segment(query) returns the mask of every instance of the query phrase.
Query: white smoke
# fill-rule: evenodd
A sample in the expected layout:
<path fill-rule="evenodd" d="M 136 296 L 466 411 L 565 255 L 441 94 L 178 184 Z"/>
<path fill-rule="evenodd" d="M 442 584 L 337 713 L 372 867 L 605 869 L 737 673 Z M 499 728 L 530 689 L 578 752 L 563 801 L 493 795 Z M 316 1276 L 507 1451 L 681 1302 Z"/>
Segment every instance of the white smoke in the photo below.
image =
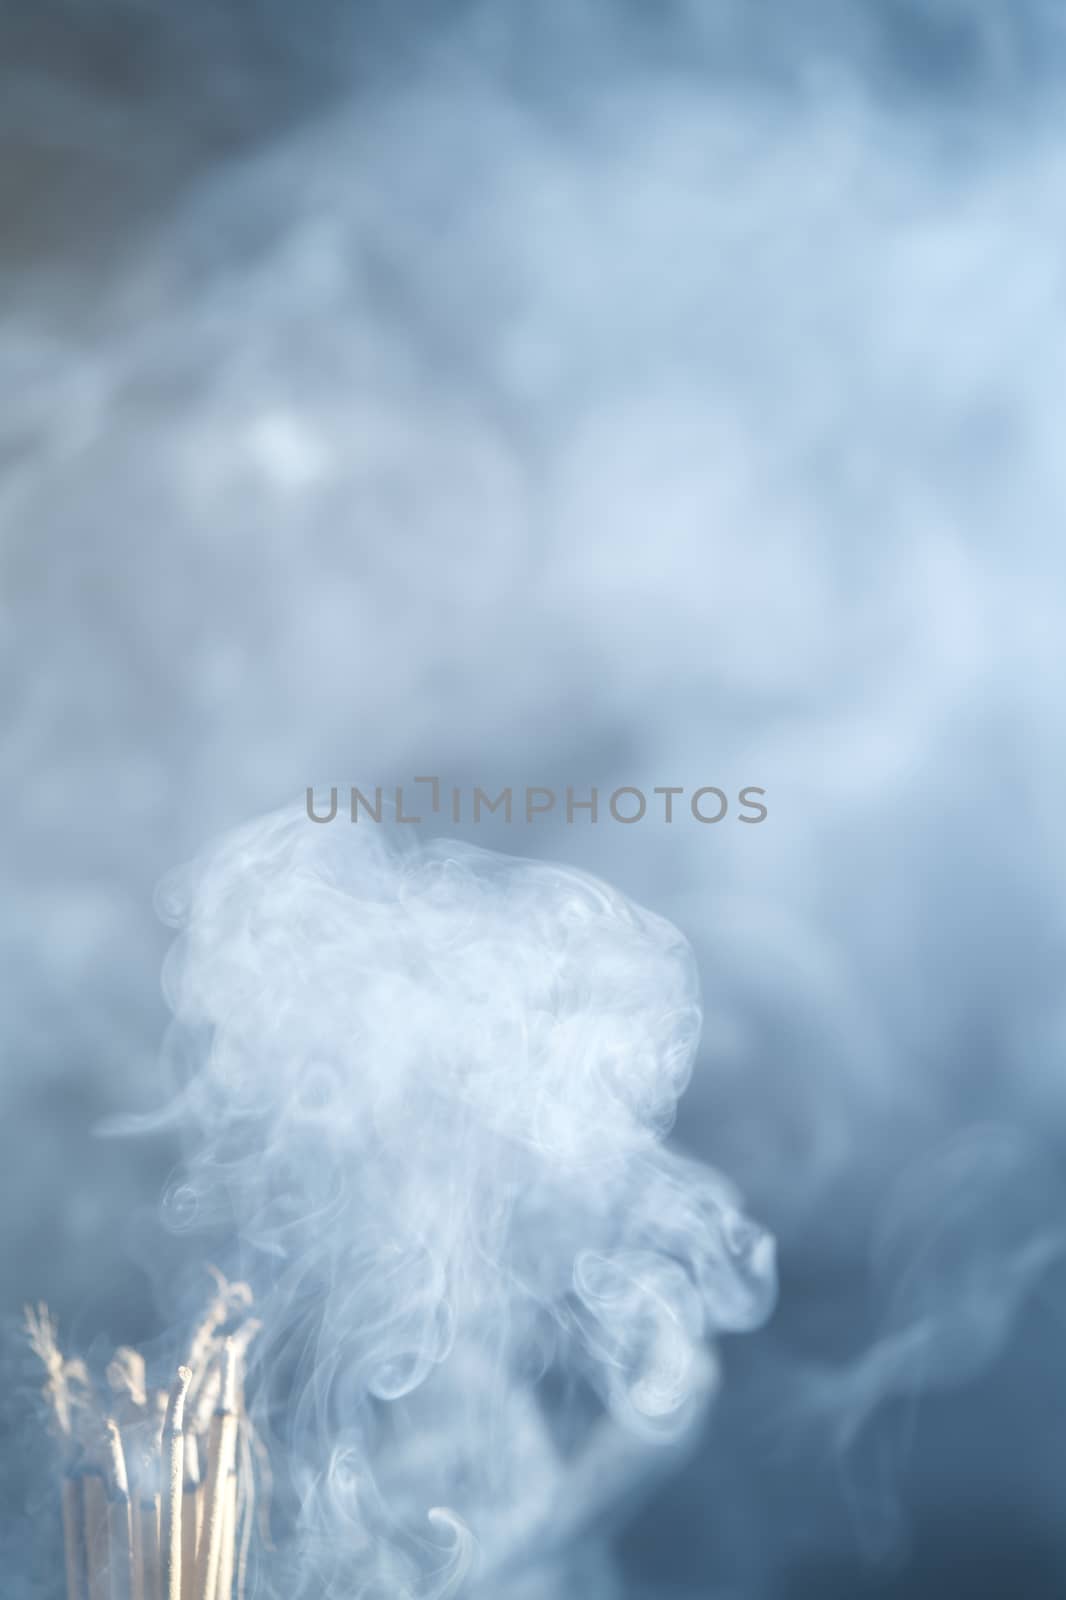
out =
<path fill-rule="evenodd" d="M 758 1325 L 775 1296 L 774 1245 L 720 1175 L 663 1145 L 690 1072 L 701 1022 L 694 962 L 678 930 L 585 874 L 444 842 L 407 846 L 370 827 L 318 828 L 289 810 L 245 826 L 161 888 L 160 909 L 182 930 L 164 969 L 184 1081 L 169 1114 L 186 1129 L 187 1159 L 166 1200 L 172 1227 L 234 1232 L 264 1308 L 260 1411 L 277 1444 L 291 1503 L 277 1564 L 286 1594 L 443 1597 L 470 1578 L 493 1592 L 552 1593 L 553 1574 L 592 1557 L 577 1538 L 645 1474 L 658 1444 L 677 1440 L 700 1414 L 715 1385 L 714 1336 Z"/>
<path fill-rule="evenodd" d="M 145 1142 L 119 1163 L 86 1135 L 98 1115 L 151 1093 L 159 948 L 147 891 L 167 862 L 322 773 L 390 782 L 439 767 L 458 782 L 695 783 L 754 776 L 771 789 L 774 825 L 753 831 L 539 827 L 511 835 L 519 849 L 575 860 L 663 910 L 692 937 L 708 989 L 707 1071 L 684 1099 L 680 1135 L 740 1179 L 792 1263 L 786 1343 L 856 1349 L 870 1336 L 865 1227 L 900 1166 L 972 1117 L 997 1116 L 1063 1144 L 1063 883 L 1059 685 L 1066 670 L 1061 369 L 1062 19 L 1045 0 L 755 7 L 739 1 L 642 9 L 562 0 L 439 8 L 440 28 L 398 23 L 394 49 L 355 7 L 344 41 L 287 7 L 292 48 L 269 71 L 255 29 L 269 6 L 93 5 L 37 0 L 49 37 L 35 75 L 17 38 L 4 58 L 4 160 L 26 191 L 4 243 L 14 267 L 0 335 L 7 371 L 2 441 L 0 664 L 11 689 L 0 775 L 12 803 L 0 843 L 4 895 L 0 1195 L 10 1299 L 46 1294 L 96 1333 L 114 1304 L 143 1317 L 143 1283 L 128 1269 L 124 1220 L 170 1155 Z M 730 1477 L 720 1521 L 693 1510 L 676 1540 L 701 1588 L 737 1528 L 745 1594 L 772 1594 L 794 1581 L 787 1520 L 762 1515 L 774 1478 L 765 1462 Z M 1007 1504 L 1001 1485 L 1049 1482 L 1047 1430 L 1009 1458 L 982 1451 L 986 1482 L 951 1476 L 960 1505 Z M 300 76 L 295 47 L 330 59 L 299 124 L 283 91 Z M 824 1480 L 801 1468 L 787 1486 L 806 1538 Z M 842 1551 L 847 1519 L 823 1503 L 825 1550 Z M 145 64 L 141 25 L 171 18 Z M 190 1180 L 174 1208 L 215 1203 Z M 237 126 L 257 96 L 263 140 Z M 79 91 L 68 64 L 89 33 Z"/>

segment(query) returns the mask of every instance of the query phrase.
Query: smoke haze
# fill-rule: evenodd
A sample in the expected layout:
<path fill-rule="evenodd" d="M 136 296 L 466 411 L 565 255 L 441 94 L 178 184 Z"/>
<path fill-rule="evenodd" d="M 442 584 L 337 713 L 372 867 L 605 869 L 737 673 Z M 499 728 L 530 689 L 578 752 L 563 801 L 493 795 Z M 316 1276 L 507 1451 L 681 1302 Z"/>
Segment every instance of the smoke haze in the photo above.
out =
<path fill-rule="evenodd" d="M 47 1294 L 72 1341 L 151 1339 L 161 1327 L 151 1241 L 189 1199 L 175 1128 L 118 1144 L 91 1135 L 101 1119 L 159 1106 L 169 1074 L 153 887 L 175 862 L 317 783 L 401 784 L 420 772 L 469 786 L 763 785 L 771 813 L 760 828 L 543 823 L 453 828 L 461 851 L 483 845 L 567 869 L 605 879 L 690 940 L 706 1012 L 699 1058 L 675 1131 L 686 1156 L 726 1174 L 780 1244 L 781 1308 L 765 1331 L 726 1344 L 718 1404 L 648 1507 L 617 1497 L 627 1523 L 611 1554 L 579 1537 L 561 1592 L 592 1593 L 606 1561 L 629 1593 L 747 1597 L 1053 1594 L 1061 1587 L 1066 1435 L 1050 1422 L 1064 1390 L 1057 1243 L 1065 1121 L 1060 686 L 1064 679 L 1062 500 L 1062 16 L 1051 4 L 514 5 L 186 7 L 7 3 L 0 178 L 6 184 L 0 497 L 3 1054 L 2 1185 L 6 1307 Z M 6 1565 L 16 1596 L 46 1593 L 14 1519 Z M 588 1298 L 626 1299 L 626 1279 L 595 1269 Z M 6 1506 L 25 1506 L 18 1452 L 3 1464 Z M 921 1226 L 948 1210 L 938 1257 Z"/>

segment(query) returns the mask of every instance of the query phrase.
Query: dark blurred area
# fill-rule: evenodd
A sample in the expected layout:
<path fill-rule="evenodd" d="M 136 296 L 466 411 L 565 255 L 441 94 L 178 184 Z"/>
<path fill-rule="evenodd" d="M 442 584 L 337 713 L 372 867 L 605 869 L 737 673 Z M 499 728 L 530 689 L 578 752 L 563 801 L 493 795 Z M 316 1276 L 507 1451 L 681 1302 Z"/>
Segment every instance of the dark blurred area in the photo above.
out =
<path fill-rule="evenodd" d="M 516 854 L 558 858 L 602 875 L 683 928 L 699 958 L 706 1015 L 701 1068 L 683 1103 L 677 1139 L 730 1176 L 780 1242 L 781 1304 L 767 1330 L 725 1345 L 723 1392 L 689 1463 L 645 1504 L 626 1506 L 617 1549 L 625 1594 L 755 1600 L 1061 1594 L 1066 1570 L 1062 1197 L 1066 1139 L 1064 960 L 1062 407 L 1066 288 L 1061 222 L 1066 16 L 1052 0 L 826 3 L 314 3 L 4 0 L 0 54 L 0 605 L 0 884 L 0 1196 L 4 1313 L 47 1297 L 72 1345 L 151 1339 L 159 1321 L 148 1260 L 174 1144 L 98 1138 L 102 1118 L 159 1103 L 164 933 L 151 908 L 157 879 L 223 829 L 325 783 L 402 784 L 425 772 L 462 787 L 764 786 L 766 824 L 461 823 L 449 831 Z M 2 1470 L 5 1520 L 36 1513 L 15 1402 Z M 15 1595 L 47 1594 L 51 1577 L 20 1559 Z"/>

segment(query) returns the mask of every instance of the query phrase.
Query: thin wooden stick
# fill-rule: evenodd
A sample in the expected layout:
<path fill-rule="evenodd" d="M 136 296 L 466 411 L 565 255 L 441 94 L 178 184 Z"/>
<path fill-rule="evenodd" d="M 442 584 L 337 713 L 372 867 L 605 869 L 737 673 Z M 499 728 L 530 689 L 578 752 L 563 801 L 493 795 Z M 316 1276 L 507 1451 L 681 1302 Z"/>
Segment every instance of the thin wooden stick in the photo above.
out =
<path fill-rule="evenodd" d="M 197 1600 L 196 1588 L 197 1574 L 197 1553 L 202 1521 L 202 1495 L 200 1479 L 198 1442 L 194 1433 L 186 1433 L 184 1440 L 184 1450 L 181 1531 L 182 1535 L 181 1600 Z"/>
<path fill-rule="evenodd" d="M 182 1600 L 182 1523 L 184 1471 L 184 1414 L 185 1402 L 192 1375 L 189 1367 L 181 1366 L 170 1392 L 164 1424 L 163 1439 L 165 1463 L 160 1538 L 162 1558 L 162 1600 Z"/>
<path fill-rule="evenodd" d="M 236 1516 L 238 1477 L 235 1469 L 228 1474 L 224 1494 L 224 1517 L 222 1550 L 216 1589 L 213 1600 L 232 1600 L 235 1565 L 237 1525 Z"/>
<path fill-rule="evenodd" d="M 162 1587 L 160 1537 L 160 1496 L 151 1496 L 141 1500 L 138 1508 L 144 1573 L 144 1600 L 162 1600 Z"/>
<path fill-rule="evenodd" d="M 163 1436 L 169 1400 L 166 1390 L 153 1392 L 146 1409 L 150 1418 L 140 1464 L 140 1486 L 138 1516 L 144 1567 L 143 1588 L 145 1600 L 162 1600 L 161 1515 L 161 1492 Z"/>
<path fill-rule="evenodd" d="M 222 1384 L 218 1408 L 211 1424 L 208 1443 L 208 1461 L 204 1506 L 204 1523 L 198 1555 L 199 1600 L 215 1600 L 223 1545 L 225 1497 L 229 1475 L 234 1468 L 238 1426 L 237 1401 L 237 1350 L 232 1341 L 227 1340 L 224 1348 Z"/>
<path fill-rule="evenodd" d="M 132 1574 L 131 1585 L 133 1600 L 145 1600 L 144 1555 L 141 1521 L 138 1507 L 131 1505 L 132 1561 Z"/>
<path fill-rule="evenodd" d="M 130 1584 L 131 1600 L 144 1600 L 144 1555 L 138 1501 L 141 1478 L 146 1469 L 150 1472 L 148 1432 L 150 1425 L 145 1360 L 138 1351 L 128 1346 L 117 1347 L 106 1369 L 106 1381 L 113 1397 L 112 1414 L 119 1427 L 127 1470 L 130 1496 L 130 1525 L 131 1537 Z"/>
<path fill-rule="evenodd" d="M 109 1418 L 105 1423 L 107 1438 L 107 1453 L 105 1459 L 107 1482 L 107 1509 L 111 1600 L 132 1600 L 132 1567 L 133 1561 L 131 1508 L 127 1472 L 120 1432 L 115 1419 Z"/>
<path fill-rule="evenodd" d="M 108 1563 L 108 1524 L 106 1496 L 102 1471 L 97 1466 L 87 1469 L 82 1481 L 83 1501 L 87 1551 L 89 1600 L 109 1600 Z"/>
<path fill-rule="evenodd" d="M 221 1355 L 211 1360 L 196 1393 L 196 1401 L 193 1409 L 192 1422 L 193 1431 L 201 1435 L 208 1432 L 213 1418 L 219 1409 L 222 1381 L 222 1359 Z"/>
<path fill-rule="evenodd" d="M 62 1488 L 62 1509 L 67 1592 L 68 1600 L 88 1600 L 88 1553 L 86 1541 L 84 1502 L 81 1476 L 76 1470 L 68 1470 L 64 1477 Z"/>
<path fill-rule="evenodd" d="M 248 1560 L 255 1513 L 255 1475 L 253 1455 L 255 1436 L 250 1420 L 246 1413 L 242 1413 L 242 1422 L 239 1436 L 238 1481 L 235 1514 L 239 1540 L 236 1569 L 237 1591 L 237 1600 L 245 1600 L 248 1569 Z"/>

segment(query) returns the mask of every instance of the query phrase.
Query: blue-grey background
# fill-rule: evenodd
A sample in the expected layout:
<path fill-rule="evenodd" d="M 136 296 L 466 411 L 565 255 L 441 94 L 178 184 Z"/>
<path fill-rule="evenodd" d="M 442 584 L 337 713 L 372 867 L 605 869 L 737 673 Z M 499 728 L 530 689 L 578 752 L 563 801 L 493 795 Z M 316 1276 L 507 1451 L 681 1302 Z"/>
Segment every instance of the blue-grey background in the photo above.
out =
<path fill-rule="evenodd" d="M 1066 1333 L 1057 1235 L 1066 1134 L 1063 498 L 1066 346 L 1066 13 L 1052 0 L 733 0 L 421 4 L 6 0 L 0 54 L 0 181 L 3 187 L 0 432 L 0 794 L 0 1298 L 6 1313 L 45 1295 L 73 1340 L 150 1338 L 156 1317 L 142 1264 L 173 1153 L 163 1139 L 119 1146 L 92 1134 L 101 1116 L 157 1101 L 164 933 L 151 910 L 156 879 L 222 828 L 330 782 L 392 783 L 431 771 L 458 785 L 766 787 L 768 822 L 483 825 L 470 838 L 598 871 L 684 928 L 699 957 L 707 1014 L 703 1054 L 677 1137 L 732 1176 L 781 1242 L 782 1305 L 769 1330 L 728 1347 L 720 1405 L 687 1471 L 623 1518 L 619 1556 L 632 1594 L 685 1597 L 1057 1596 L 1066 1584 Z M 2 1468 L 6 1511 L 26 1512 L 26 1435 L 13 1424 Z"/>

